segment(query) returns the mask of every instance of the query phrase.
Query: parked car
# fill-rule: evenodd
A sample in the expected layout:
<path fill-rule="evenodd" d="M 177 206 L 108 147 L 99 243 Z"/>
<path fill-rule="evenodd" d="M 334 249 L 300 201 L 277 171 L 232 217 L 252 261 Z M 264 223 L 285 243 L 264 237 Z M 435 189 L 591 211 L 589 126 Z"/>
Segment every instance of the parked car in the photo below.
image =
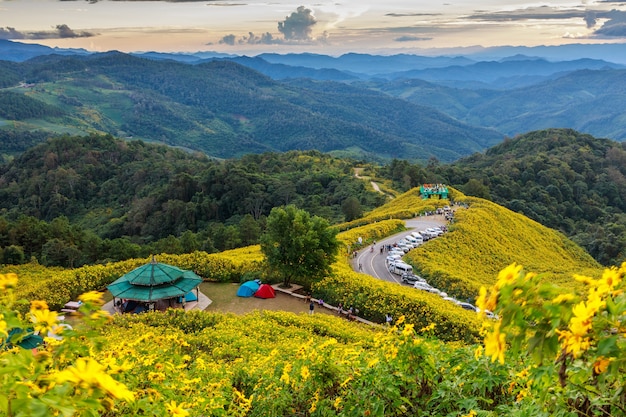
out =
<path fill-rule="evenodd" d="M 427 230 L 423 230 L 419 232 L 425 241 L 429 240 L 437 236 L 435 233 L 431 233 L 431 232 Z"/>
<path fill-rule="evenodd" d="M 421 243 L 424 241 L 422 235 L 417 232 L 412 232 L 411 235 L 415 240 Z"/>
<path fill-rule="evenodd" d="M 402 256 L 398 254 L 391 254 L 386 257 L 386 260 L 388 264 L 396 261 L 401 260 Z"/>
<path fill-rule="evenodd" d="M 398 247 L 406 253 L 410 251 L 413 248 L 403 244 L 399 244 Z"/>
<path fill-rule="evenodd" d="M 415 283 L 416 282 L 421 282 L 426 283 L 425 279 L 419 276 L 412 273 L 403 273 L 401 277 L 403 283 L 411 284 L 411 285 Z"/>
<path fill-rule="evenodd" d="M 432 288 L 428 283 L 419 281 L 416 281 L 413 285 L 413 287 L 420 290 L 427 291 Z"/>
<path fill-rule="evenodd" d="M 473 305 L 469 303 L 465 302 L 459 302 L 458 305 L 462 308 L 470 311 L 477 312 L 479 311 L 479 309 Z"/>

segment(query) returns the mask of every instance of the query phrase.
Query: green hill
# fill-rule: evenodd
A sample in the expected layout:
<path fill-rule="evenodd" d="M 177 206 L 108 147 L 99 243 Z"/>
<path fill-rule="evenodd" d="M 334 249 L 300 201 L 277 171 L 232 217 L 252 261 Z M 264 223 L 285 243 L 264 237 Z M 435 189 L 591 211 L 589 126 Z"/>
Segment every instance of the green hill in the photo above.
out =
<path fill-rule="evenodd" d="M 472 180 L 480 182 L 494 202 L 521 213 L 547 226 L 561 231 L 584 248 L 601 263 L 606 265 L 618 263 L 626 258 L 626 148 L 624 144 L 597 138 L 568 129 L 551 129 L 530 133 L 508 140 L 484 152 L 458 161 L 451 165 L 439 167 L 439 173 L 450 183 L 471 193 L 468 187 Z"/>
<path fill-rule="evenodd" d="M 363 88 L 350 87 L 340 83 L 302 81 L 283 83 L 275 81 L 253 70 L 232 62 L 211 62 L 194 65 L 170 61 L 155 61 L 114 52 L 81 57 L 42 56 L 23 63 L 11 64 L 6 84 L 18 77 L 32 85 L 11 87 L 10 92 L 22 94 L 56 108 L 60 115 L 30 118 L 19 127 L 24 131 L 42 129 L 49 132 L 97 132 L 161 143 L 200 151 L 216 157 L 234 157 L 249 153 L 295 150 L 344 151 L 374 157 L 396 157 L 427 160 L 431 156 L 448 161 L 482 150 L 500 141 L 502 136 L 495 131 L 468 126 L 435 110 Z"/>
<path fill-rule="evenodd" d="M 57 242 L 55 253 L 79 250 L 81 254 L 91 253 L 84 262 L 94 262 L 114 248 L 102 249 L 97 239 L 125 239 L 114 258 L 141 256 L 129 243 L 144 245 L 184 234 L 193 237 L 188 246 L 163 242 L 162 249 L 175 253 L 197 249 L 210 251 L 227 249 L 256 243 L 265 218 L 273 207 L 291 203 L 336 223 L 345 220 L 343 203 L 351 196 L 354 210 L 368 210 L 383 203 L 385 197 L 366 187 L 366 183 L 354 177 L 351 162 L 313 151 L 278 154 L 253 154 L 234 160 L 213 160 L 200 153 L 191 153 L 161 145 L 148 144 L 141 141 L 124 141 L 108 136 L 92 135 L 85 137 L 62 136 L 30 149 L 9 163 L 0 166 L 0 208 L 3 212 L 1 225 L 0 247 L 17 246 L 24 248 L 26 262 L 32 254 L 41 261 L 44 245 Z M 66 261 L 52 264 L 68 266 L 68 256 L 57 255 Z"/>

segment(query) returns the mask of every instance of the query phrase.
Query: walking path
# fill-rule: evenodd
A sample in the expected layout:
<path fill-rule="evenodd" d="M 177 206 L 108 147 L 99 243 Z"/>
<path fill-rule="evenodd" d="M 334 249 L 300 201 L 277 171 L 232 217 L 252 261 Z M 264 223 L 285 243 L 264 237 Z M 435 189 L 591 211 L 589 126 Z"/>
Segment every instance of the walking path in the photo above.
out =
<path fill-rule="evenodd" d="M 305 299 L 306 297 L 305 295 L 297 293 L 303 286 L 292 284 L 291 288 L 282 288 L 280 284 L 271 285 L 275 290 L 298 298 Z M 335 312 L 338 314 L 346 314 L 344 309 L 341 313 L 337 307 L 324 302 L 320 305 Z M 354 320 L 366 324 L 372 325 L 376 325 L 377 323 L 372 322 L 357 316 L 358 315 L 353 315 Z M 310 300 L 316 304 L 316 306 L 319 306 L 319 299 L 311 298 Z"/>

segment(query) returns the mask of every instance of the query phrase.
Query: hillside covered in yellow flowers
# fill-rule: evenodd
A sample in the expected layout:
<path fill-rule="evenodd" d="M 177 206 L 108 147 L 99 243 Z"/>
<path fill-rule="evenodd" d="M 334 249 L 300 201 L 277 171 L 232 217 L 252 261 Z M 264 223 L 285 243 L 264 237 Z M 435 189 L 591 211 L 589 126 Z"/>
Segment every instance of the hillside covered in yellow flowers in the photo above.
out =
<path fill-rule="evenodd" d="M 168 311 L 117 317 L 99 327 L 90 340 L 80 338 L 81 324 L 76 327 L 74 356 L 88 355 L 99 364 L 92 372 L 108 372 L 133 393 L 118 397 L 101 386 L 98 378 L 92 380 L 109 400 L 92 404 L 95 415 L 254 416 L 364 416 L 457 416 L 536 415 L 542 408 L 541 392 L 533 394 L 528 370 L 531 363 L 524 355 L 501 364 L 485 358 L 475 345 L 482 340 L 485 318 L 454 306 L 435 295 L 384 281 L 352 271 L 341 253 L 331 275 L 311 285 L 312 293 L 333 305 L 347 298 L 358 302 L 362 317 L 381 324 L 389 311 L 397 319 L 392 327 L 362 325 L 336 317 L 264 311 L 242 316 L 201 312 Z M 559 233 L 486 200 L 470 198 L 453 189 L 455 216 L 447 233 L 410 252 L 406 257 L 420 274 L 453 296 L 477 298 L 482 286 L 500 285 L 499 272 L 514 262 L 538 273 L 539 280 L 567 296 L 554 303 L 577 302 L 584 294 L 582 281 L 573 279 L 576 273 L 596 279 L 603 275 L 600 266 L 580 248 Z M 10 286 L 14 294 L 8 304 L 27 315 L 28 306 L 14 302 L 21 298 L 44 300 L 52 309 L 89 291 L 97 290 L 148 260 L 139 259 L 76 269 L 48 269 L 34 264 L 5 268 L 2 272 L 21 277 Z M 451 202 L 422 200 L 413 189 L 364 216 L 354 224 L 343 224 L 338 239 L 349 242 L 362 235 L 366 243 L 404 231 L 403 220 Z M 258 245 L 217 254 L 161 255 L 160 261 L 199 272 L 207 281 L 236 281 L 245 273 L 263 273 L 263 258 Z M 40 357 L 40 374 L 34 374 L 28 385 L 37 399 L 59 394 L 46 386 L 58 368 L 74 367 L 68 353 L 64 363 L 54 362 L 55 342 L 48 345 L 49 355 Z M 0 380 L 8 389 L 23 390 L 23 384 L 5 376 Z M 62 411 L 50 406 L 64 415 L 78 415 L 79 409 L 65 402 Z M 488 342 L 488 353 L 504 357 L 504 349 Z M 569 307 L 563 303 L 563 323 L 567 323 Z M 77 387 L 90 385 L 74 375 Z M 7 408 L 0 402 L 0 414 Z"/>

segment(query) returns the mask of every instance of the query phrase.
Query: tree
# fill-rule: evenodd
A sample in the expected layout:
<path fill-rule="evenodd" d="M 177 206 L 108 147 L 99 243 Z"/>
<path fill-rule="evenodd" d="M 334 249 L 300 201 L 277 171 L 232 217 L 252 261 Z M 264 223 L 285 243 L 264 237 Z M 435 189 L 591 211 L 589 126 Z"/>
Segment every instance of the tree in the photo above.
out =
<path fill-rule="evenodd" d="M 292 205 L 273 208 L 267 220 L 267 228 L 261 239 L 261 248 L 266 258 L 270 268 L 282 276 L 284 286 L 289 287 L 294 277 L 314 279 L 319 279 L 330 272 L 330 268 L 338 252 L 339 244 L 336 238 L 337 230 L 329 227 L 328 221 L 318 216 L 311 217 L 307 211 L 299 209 Z"/>
<path fill-rule="evenodd" d="M 360 218 L 362 215 L 362 208 L 360 203 L 358 199 L 354 196 L 350 196 L 342 202 L 341 208 L 347 222 Z"/>

